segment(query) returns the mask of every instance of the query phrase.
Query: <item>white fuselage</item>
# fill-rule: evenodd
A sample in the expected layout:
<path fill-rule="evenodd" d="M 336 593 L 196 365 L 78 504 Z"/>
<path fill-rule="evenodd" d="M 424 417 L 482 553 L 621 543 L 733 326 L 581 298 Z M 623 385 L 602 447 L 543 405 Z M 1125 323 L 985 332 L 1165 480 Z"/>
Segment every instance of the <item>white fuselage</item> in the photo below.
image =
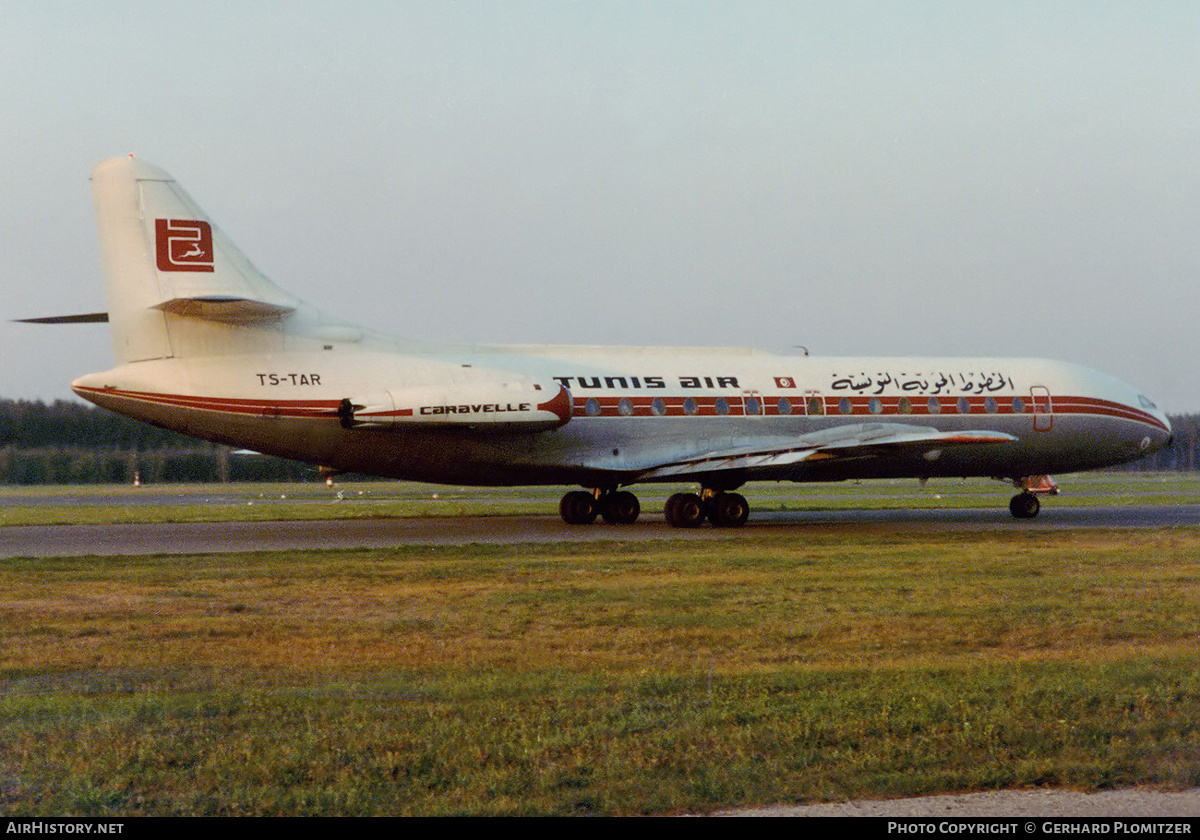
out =
<path fill-rule="evenodd" d="M 1019 476 L 1094 468 L 1134 460 L 1163 445 L 1171 434 L 1166 417 L 1129 386 L 1098 372 L 1071 364 L 1025 359 L 879 358 L 780 356 L 744 350 L 554 347 L 537 348 L 467 347 L 425 352 L 390 350 L 367 343 L 325 343 L 317 350 L 137 362 L 75 382 L 77 393 L 103 406 L 194 436 L 347 471 L 433 482 L 468 484 L 576 484 L 609 487 L 638 481 L 642 472 L 685 456 L 737 447 L 743 440 L 765 445 L 848 424 L 901 423 L 944 431 L 990 430 L 1010 434 L 1017 440 L 988 446 L 884 453 L 879 457 L 820 460 L 744 471 L 739 479 L 829 480 L 892 476 Z M 569 413 L 558 427 L 527 431 L 487 422 L 522 404 L 504 400 L 503 384 L 530 382 L 564 386 L 570 396 Z M 444 396 L 415 407 L 418 417 L 346 428 L 336 415 L 340 401 L 368 395 L 383 419 L 410 393 L 427 394 L 442 388 Z M 444 411 L 461 407 L 464 413 L 448 424 Z M 470 393 L 472 401 L 456 402 L 455 393 Z"/>

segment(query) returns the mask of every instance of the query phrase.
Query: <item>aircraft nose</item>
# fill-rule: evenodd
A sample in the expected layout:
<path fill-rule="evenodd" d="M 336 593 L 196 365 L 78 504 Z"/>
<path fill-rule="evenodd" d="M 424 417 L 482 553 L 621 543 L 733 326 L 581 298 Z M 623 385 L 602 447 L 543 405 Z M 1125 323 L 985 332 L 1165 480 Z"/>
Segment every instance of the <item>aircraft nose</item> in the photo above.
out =
<path fill-rule="evenodd" d="M 1175 441 L 1174 431 L 1170 422 L 1166 415 L 1160 412 L 1162 421 L 1165 428 L 1163 432 L 1164 436 L 1160 444 L 1160 448 L 1169 448 L 1173 446 Z"/>
<path fill-rule="evenodd" d="M 1166 416 L 1160 414 L 1159 418 L 1162 424 L 1162 428 L 1157 428 L 1145 439 L 1148 444 L 1144 448 L 1147 453 L 1169 448 L 1173 446 L 1175 437 L 1170 423 Z"/>
<path fill-rule="evenodd" d="M 1170 447 L 1174 441 L 1174 433 L 1169 419 L 1165 413 L 1148 398 L 1142 394 L 1137 395 L 1137 407 L 1150 416 L 1146 419 L 1154 418 L 1147 425 L 1152 426 L 1150 432 L 1142 441 L 1141 448 L 1147 453 Z"/>

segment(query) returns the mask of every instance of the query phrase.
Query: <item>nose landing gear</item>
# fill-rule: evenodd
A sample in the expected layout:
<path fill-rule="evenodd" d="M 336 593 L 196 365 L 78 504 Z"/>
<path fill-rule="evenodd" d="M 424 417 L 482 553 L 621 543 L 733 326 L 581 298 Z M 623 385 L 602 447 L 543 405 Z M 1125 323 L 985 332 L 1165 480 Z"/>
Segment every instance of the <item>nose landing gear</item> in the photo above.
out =
<path fill-rule="evenodd" d="M 1028 492 L 1023 492 L 1014 496 L 1009 503 L 1009 509 L 1012 516 L 1019 519 L 1032 518 L 1036 516 L 1040 510 L 1040 502 L 1035 494 Z"/>
<path fill-rule="evenodd" d="M 1037 495 L 1057 495 L 1059 489 L 1057 485 L 1049 475 L 1037 475 L 1013 479 L 1013 485 L 1023 491 L 1011 499 L 1009 506 L 1010 513 L 1015 518 L 1024 519 L 1036 517 L 1040 510 L 1040 502 Z"/>

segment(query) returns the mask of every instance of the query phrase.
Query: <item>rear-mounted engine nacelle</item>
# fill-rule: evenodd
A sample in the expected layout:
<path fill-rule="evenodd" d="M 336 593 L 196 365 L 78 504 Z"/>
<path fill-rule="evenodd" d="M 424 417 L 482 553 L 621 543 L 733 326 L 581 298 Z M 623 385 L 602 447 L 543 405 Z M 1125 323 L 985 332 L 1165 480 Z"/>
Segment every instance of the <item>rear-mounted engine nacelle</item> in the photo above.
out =
<path fill-rule="evenodd" d="M 447 386 L 432 386 L 398 389 L 343 399 L 337 413 L 344 428 L 402 429 L 407 427 L 492 428 L 498 431 L 543 431 L 563 426 L 571 417 L 571 395 L 565 387 L 556 382 L 513 381 L 496 383 L 475 383 Z"/>

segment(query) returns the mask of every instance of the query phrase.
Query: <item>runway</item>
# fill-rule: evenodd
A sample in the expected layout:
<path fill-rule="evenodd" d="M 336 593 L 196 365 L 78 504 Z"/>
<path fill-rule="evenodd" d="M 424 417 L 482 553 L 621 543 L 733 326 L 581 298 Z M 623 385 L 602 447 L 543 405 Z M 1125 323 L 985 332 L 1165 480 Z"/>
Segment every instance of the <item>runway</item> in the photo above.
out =
<path fill-rule="evenodd" d="M 258 522 L 8 526 L 0 529 L 0 557 L 95 556 L 220 553 L 328 548 L 383 548 L 401 545 L 440 545 L 673 540 L 724 540 L 839 532 L 885 536 L 964 532 L 1022 533 L 1068 529 L 1140 529 L 1200 526 L 1200 505 L 1144 505 L 1125 507 L 1045 507 L 1035 520 L 1016 521 L 1002 509 L 890 510 L 757 512 L 742 529 L 671 529 L 655 511 L 631 525 L 568 526 L 555 516 L 430 517 Z"/>

